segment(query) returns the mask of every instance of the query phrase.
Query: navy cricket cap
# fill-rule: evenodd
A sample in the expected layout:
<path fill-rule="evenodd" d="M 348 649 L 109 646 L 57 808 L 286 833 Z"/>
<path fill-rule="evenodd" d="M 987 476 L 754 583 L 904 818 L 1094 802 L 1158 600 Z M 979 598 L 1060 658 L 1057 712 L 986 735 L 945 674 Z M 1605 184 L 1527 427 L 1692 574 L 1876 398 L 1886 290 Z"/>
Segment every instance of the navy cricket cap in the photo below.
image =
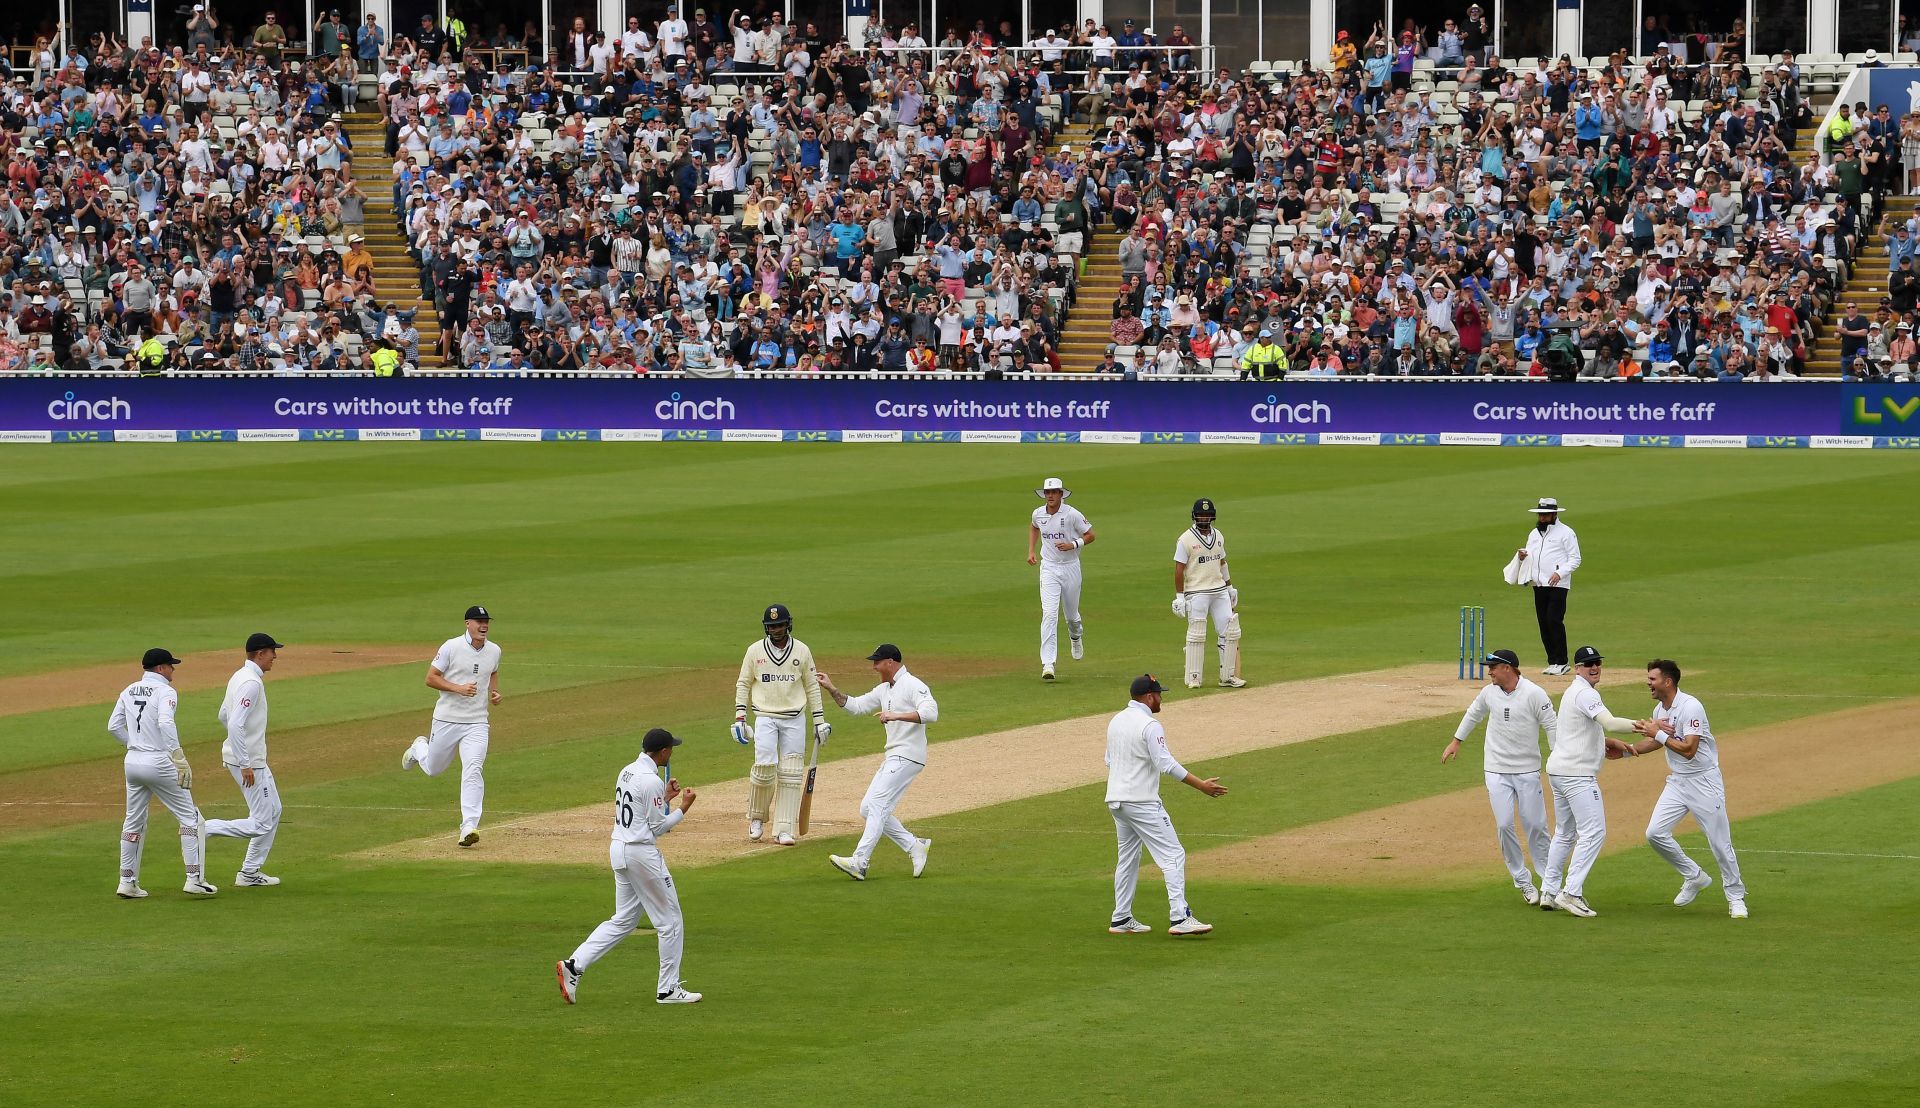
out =
<path fill-rule="evenodd" d="M 1578 648 L 1573 656 L 1573 664 L 1578 665 L 1598 664 L 1603 661 L 1603 656 L 1595 647 L 1589 645 Z"/>
<path fill-rule="evenodd" d="M 651 753 L 681 745 L 683 741 L 662 728 L 653 728 L 646 733 L 643 739 L 643 752 Z"/>
<path fill-rule="evenodd" d="M 491 617 L 489 612 L 484 606 L 478 605 L 473 605 L 467 609 L 464 618 L 469 620 L 490 621 Z"/>
<path fill-rule="evenodd" d="M 876 647 L 874 651 L 867 657 L 869 661 L 891 660 L 897 662 L 903 662 L 901 651 L 896 645 L 889 643 L 883 643 Z"/>
<path fill-rule="evenodd" d="M 1486 665 L 1505 664 L 1519 668 L 1519 660 L 1517 654 L 1509 649 L 1500 649 L 1491 651 L 1482 659 Z"/>
<path fill-rule="evenodd" d="M 1152 674 L 1142 674 L 1132 680 L 1130 687 L 1130 696 L 1136 698 L 1151 693 L 1158 693 L 1163 692 L 1164 688 Z"/>
<path fill-rule="evenodd" d="M 142 667 L 146 670 L 151 670 L 160 665 L 173 664 L 181 664 L 181 660 L 173 656 L 170 651 L 162 648 L 150 648 L 143 654 Z"/>
<path fill-rule="evenodd" d="M 245 651 L 249 653 L 267 649 L 279 649 L 284 648 L 284 644 L 280 643 L 271 635 L 257 632 L 250 635 L 246 642 Z"/>

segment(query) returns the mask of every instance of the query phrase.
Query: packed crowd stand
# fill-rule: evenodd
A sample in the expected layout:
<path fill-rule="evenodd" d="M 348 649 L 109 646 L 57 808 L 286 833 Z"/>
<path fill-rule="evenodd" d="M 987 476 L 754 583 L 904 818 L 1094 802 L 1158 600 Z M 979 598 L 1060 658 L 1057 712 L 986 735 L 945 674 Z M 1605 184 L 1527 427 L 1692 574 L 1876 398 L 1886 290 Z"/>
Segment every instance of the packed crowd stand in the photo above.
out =
<path fill-rule="evenodd" d="M 1794 130 L 1815 122 L 1794 57 L 1748 59 L 1735 35 L 1683 59 L 1662 42 L 1643 57 L 1503 60 L 1471 35 L 1439 59 L 1425 29 L 1339 36 L 1327 63 L 1259 63 L 1246 73 L 1212 70 L 1183 28 L 1066 27 L 1019 45 L 981 23 L 930 44 L 915 26 L 874 26 L 864 49 L 739 11 L 721 23 L 671 8 L 606 35 L 577 23 L 549 50 L 528 32 L 482 36 L 426 18 L 404 35 L 322 14 L 300 55 L 269 28 L 194 34 L 171 51 L 95 35 L 63 56 L 49 42 L 8 79 L 3 125 L 8 194 L 0 209 L 0 369 L 403 373 L 429 357 L 472 372 L 596 371 L 707 376 L 831 372 L 1050 372 L 1068 368 L 1125 376 L 1670 376 L 1763 380 L 1796 374 L 1863 241 L 1884 236 L 1895 261 L 1888 298 L 1860 328 L 1841 323 L 1849 373 L 1884 376 L 1913 368 L 1919 220 L 1881 220 L 1881 199 L 1920 172 L 1920 123 L 1876 113 L 1835 125 L 1832 164 L 1795 165 Z M 1098 366 L 1061 366 L 1060 333 L 1089 250 L 1118 257 L 1124 281 L 1112 303 L 1077 305 L 1110 320 L 1111 345 Z M 364 239 L 371 190 L 384 192 L 419 270 L 418 288 L 383 289 Z M 341 113 L 372 105 L 385 121 L 385 149 L 356 151 Z M 425 350 L 408 302 L 418 295 L 439 317 L 442 348 Z M 1091 124 L 1091 140 L 1059 145 L 1055 135 L 1075 119 Z"/>

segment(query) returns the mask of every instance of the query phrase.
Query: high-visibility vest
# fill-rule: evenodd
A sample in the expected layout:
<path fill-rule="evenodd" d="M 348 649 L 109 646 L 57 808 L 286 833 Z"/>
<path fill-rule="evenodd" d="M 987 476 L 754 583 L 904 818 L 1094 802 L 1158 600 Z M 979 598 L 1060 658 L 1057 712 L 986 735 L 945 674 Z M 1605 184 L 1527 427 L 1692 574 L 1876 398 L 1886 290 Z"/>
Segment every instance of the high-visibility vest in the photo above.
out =
<path fill-rule="evenodd" d="M 1283 374 L 1288 368 L 1288 361 L 1284 349 L 1277 344 L 1265 343 L 1256 343 L 1243 354 L 1239 367 L 1257 377 L 1264 377 L 1275 371 Z"/>
<path fill-rule="evenodd" d="M 140 376 L 157 376 L 163 374 L 169 353 L 168 347 L 156 337 L 150 337 L 141 344 L 136 355 Z"/>
<path fill-rule="evenodd" d="M 370 356 L 373 365 L 374 375 L 378 377 L 394 377 L 401 363 L 401 355 L 396 351 L 389 348 L 380 348 L 372 352 Z"/>

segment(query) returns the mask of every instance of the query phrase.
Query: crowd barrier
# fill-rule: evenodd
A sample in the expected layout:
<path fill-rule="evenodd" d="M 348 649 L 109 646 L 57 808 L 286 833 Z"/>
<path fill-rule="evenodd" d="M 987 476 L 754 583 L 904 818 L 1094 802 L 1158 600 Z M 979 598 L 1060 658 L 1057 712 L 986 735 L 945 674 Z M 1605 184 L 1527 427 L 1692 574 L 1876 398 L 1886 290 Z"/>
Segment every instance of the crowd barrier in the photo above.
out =
<path fill-rule="evenodd" d="M 1168 388 L 1113 381 L 1059 383 L 1042 389 L 1022 382 L 892 380 L 770 381 L 508 378 L 157 379 L 47 378 L 0 380 L 0 442 L 370 440 L 383 439 L 659 441 L 868 441 L 1442 445 L 1920 448 L 1920 386 L 1805 382 L 1786 385 L 1711 384 L 1593 388 L 1487 381 L 1424 385 L 1395 382 L 1225 383 L 1206 387 Z"/>

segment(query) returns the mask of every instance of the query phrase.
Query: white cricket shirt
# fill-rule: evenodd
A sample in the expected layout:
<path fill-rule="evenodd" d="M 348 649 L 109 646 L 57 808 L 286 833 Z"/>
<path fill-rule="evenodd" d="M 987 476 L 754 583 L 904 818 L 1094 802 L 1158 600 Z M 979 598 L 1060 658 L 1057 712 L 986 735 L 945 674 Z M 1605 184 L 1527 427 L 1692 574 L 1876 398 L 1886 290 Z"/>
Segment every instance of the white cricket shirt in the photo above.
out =
<path fill-rule="evenodd" d="M 475 696 L 469 697 L 450 692 L 441 692 L 432 717 L 437 722 L 466 723 L 487 722 L 490 680 L 498 668 L 502 648 L 490 639 L 476 649 L 465 634 L 445 641 L 436 655 L 433 664 L 447 681 L 456 684 L 474 683 L 477 689 Z"/>
<path fill-rule="evenodd" d="M 736 685 L 736 712 L 744 712 L 750 706 L 757 714 L 791 718 L 806 708 L 815 720 L 825 719 L 820 690 L 815 677 L 815 664 L 809 648 L 802 641 L 789 636 L 785 649 L 777 649 L 764 637 L 747 647 Z"/>
<path fill-rule="evenodd" d="M 1548 694 L 1523 676 L 1510 694 L 1491 682 L 1482 689 L 1465 713 L 1455 735 L 1456 740 L 1463 740 L 1486 720 L 1485 771 L 1498 773 L 1538 773 L 1542 767 L 1539 737 L 1544 730 L 1551 748 L 1558 719 Z"/>
<path fill-rule="evenodd" d="M 926 725 L 938 719 L 938 706 L 928 687 L 902 665 L 891 683 L 883 682 L 866 694 L 848 699 L 845 710 L 858 716 L 881 711 L 919 712 L 920 722 L 890 721 L 884 725 L 887 737 L 883 753 L 888 756 L 898 756 L 925 766 L 927 759 Z"/>
<path fill-rule="evenodd" d="M 1225 571 L 1226 547 L 1223 535 L 1216 526 L 1203 536 L 1196 528 L 1190 528 L 1177 539 L 1173 560 L 1187 567 L 1184 579 L 1184 593 L 1219 592 L 1229 587 Z"/>
<path fill-rule="evenodd" d="M 1074 542 L 1082 538 L 1093 528 L 1079 510 L 1063 502 L 1056 513 L 1050 513 L 1045 505 L 1035 508 L 1031 517 L 1031 525 L 1039 531 L 1040 541 L 1039 557 L 1043 565 L 1060 565 L 1079 564 L 1081 548 L 1077 546 L 1065 551 L 1057 549 L 1054 544 L 1061 542 Z"/>
<path fill-rule="evenodd" d="M 222 758 L 226 764 L 242 768 L 261 769 L 267 766 L 265 738 L 268 716 L 268 706 L 264 691 L 262 669 L 249 658 L 230 678 L 218 716 L 219 722 L 225 726 L 226 738 L 222 747 Z"/>
<path fill-rule="evenodd" d="M 1111 720 L 1108 728 L 1105 758 L 1109 773 L 1106 803 L 1158 801 L 1161 773 L 1183 780 L 1188 773 L 1172 756 L 1166 745 L 1164 729 L 1148 706 L 1138 701 L 1132 701 Z"/>
<path fill-rule="evenodd" d="M 1683 691 L 1676 691 L 1672 704 L 1667 707 L 1656 707 L 1652 717 L 1655 721 L 1672 720 L 1674 727 L 1673 738 L 1684 738 L 1690 735 L 1700 735 L 1700 740 L 1693 759 L 1687 759 L 1667 748 L 1665 752 L 1670 772 L 1679 775 L 1695 775 L 1718 770 L 1717 746 L 1703 706 L 1697 698 Z"/>
<path fill-rule="evenodd" d="M 612 841 L 628 844 L 654 844 L 659 836 L 670 832 L 685 815 L 679 810 L 667 811 L 666 787 L 660 768 L 645 754 L 624 768 L 616 781 Z"/>
<path fill-rule="evenodd" d="M 176 724 L 177 694 L 167 677 L 148 670 L 141 679 L 125 688 L 118 698 L 109 720 L 108 731 L 132 752 L 164 755 L 180 746 Z"/>
<path fill-rule="evenodd" d="M 1597 776 L 1605 757 L 1605 729 L 1600 721 L 1601 716 L 1612 716 L 1596 689 L 1583 677 L 1576 675 L 1562 699 L 1551 753 L 1546 762 L 1547 773 L 1558 776 Z"/>

